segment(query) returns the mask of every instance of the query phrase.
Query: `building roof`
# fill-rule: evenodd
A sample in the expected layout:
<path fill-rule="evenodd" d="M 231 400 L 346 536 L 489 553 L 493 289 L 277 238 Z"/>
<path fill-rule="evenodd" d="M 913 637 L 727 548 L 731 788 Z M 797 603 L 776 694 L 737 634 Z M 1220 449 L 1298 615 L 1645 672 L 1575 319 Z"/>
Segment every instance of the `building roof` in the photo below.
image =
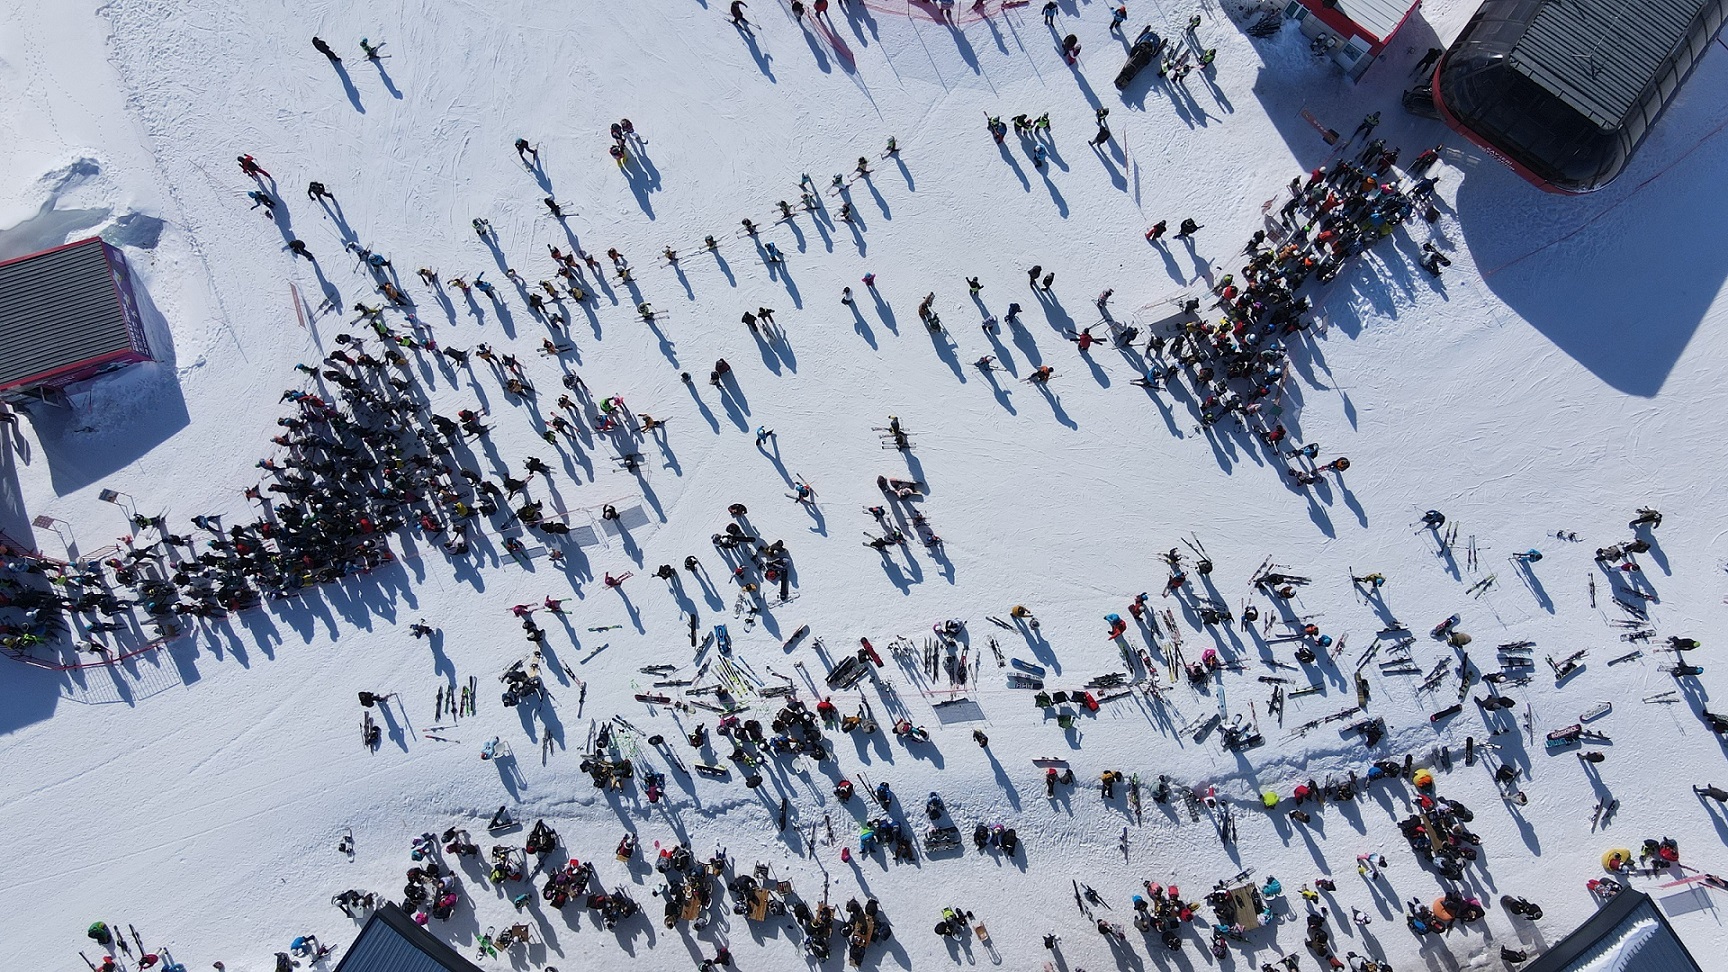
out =
<path fill-rule="evenodd" d="M 410 916 L 395 904 L 385 903 L 375 910 L 337 966 L 335 972 L 482 972 L 479 968 L 431 933 L 414 922 Z"/>
<path fill-rule="evenodd" d="M 0 264 L 0 390 L 34 376 L 45 375 L 76 364 L 132 349 L 126 316 L 101 239 L 95 237 Z"/>
<path fill-rule="evenodd" d="M 1510 65 L 1604 129 L 1618 127 L 1644 95 L 1649 84 L 1685 38 L 1705 7 L 1715 5 L 1714 0 L 1570 0 L 1541 4 L 1508 58 Z"/>
<path fill-rule="evenodd" d="M 1378 41 L 1384 41 L 1389 38 L 1412 8 L 1416 5 L 1416 0 L 1338 0 L 1334 7 L 1351 21 L 1361 27 Z"/>
<path fill-rule="evenodd" d="M 1655 902 L 1648 895 L 1626 888 L 1603 905 L 1595 915 L 1524 968 L 1521 972 L 1703 972 L 1675 934 Z"/>

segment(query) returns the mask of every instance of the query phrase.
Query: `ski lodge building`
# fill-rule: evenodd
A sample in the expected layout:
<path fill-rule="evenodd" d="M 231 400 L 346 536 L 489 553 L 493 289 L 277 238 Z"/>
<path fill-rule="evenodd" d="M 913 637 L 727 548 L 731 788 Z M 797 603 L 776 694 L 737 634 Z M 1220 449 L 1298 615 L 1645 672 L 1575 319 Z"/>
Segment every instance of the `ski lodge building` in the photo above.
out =
<path fill-rule="evenodd" d="M 1284 12 L 1285 17 L 1298 21 L 1304 34 L 1312 39 L 1311 48 L 1318 54 L 1327 54 L 1342 68 L 1351 80 L 1358 80 L 1385 49 L 1398 29 L 1420 5 L 1418 0 L 1290 0 Z"/>
<path fill-rule="evenodd" d="M 1679 91 L 1685 79 L 1718 34 L 1728 13 L 1728 0 L 1486 0 L 1437 64 L 1432 83 L 1433 98 L 1442 120 L 1545 191 L 1572 194 L 1594 191 L 1612 182 Z"/>
<path fill-rule="evenodd" d="M 1521 972 L 1693 972 L 1704 972 L 1677 936 L 1654 899 L 1638 891 L 1628 888 L 1617 893 L 1580 927 L 1522 968 Z"/>
<path fill-rule="evenodd" d="M 0 401 L 23 401 L 44 390 L 55 389 L 152 357 L 123 253 L 99 238 L 94 237 L 0 263 Z"/>
<path fill-rule="evenodd" d="M 375 910 L 351 945 L 344 951 L 334 972 L 483 972 L 480 968 L 466 959 L 453 948 L 418 924 L 396 904 L 385 902 Z"/>

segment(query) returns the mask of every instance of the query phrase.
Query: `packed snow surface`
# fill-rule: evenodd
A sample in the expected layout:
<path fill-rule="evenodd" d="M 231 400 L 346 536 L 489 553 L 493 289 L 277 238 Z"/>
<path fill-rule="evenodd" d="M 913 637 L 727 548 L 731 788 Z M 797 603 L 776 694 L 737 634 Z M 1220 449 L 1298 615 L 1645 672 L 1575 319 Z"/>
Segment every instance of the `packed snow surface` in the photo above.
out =
<path fill-rule="evenodd" d="M 0 881 L 0 944 L 22 967 L 70 969 L 89 921 L 132 926 L 192 969 L 265 970 L 298 934 L 344 945 L 356 927 L 329 900 L 350 887 L 398 898 L 413 836 L 459 824 L 486 849 L 485 821 L 500 804 L 557 828 L 565 849 L 646 908 L 612 932 L 582 908 L 516 910 L 472 862 L 458 870 L 465 902 L 433 931 L 471 956 L 484 931 L 528 919 L 542 943 L 479 961 L 485 968 L 690 967 L 725 941 L 741 969 L 795 968 L 806 960 L 790 918 L 751 923 L 721 902 L 703 931 L 660 925 L 654 850 L 687 840 L 702 859 L 722 846 L 743 873 L 762 863 L 806 900 L 876 897 L 896 930 L 867 967 L 1190 968 L 1215 964 L 1198 925 L 1177 954 L 1133 930 L 1114 948 L 1074 906 L 1073 879 L 1095 888 L 1121 923 L 1148 879 L 1197 897 L 1247 867 L 1283 882 L 1282 921 L 1229 946 L 1241 969 L 1304 949 L 1301 886 L 1325 874 L 1335 944 L 1407 968 L 1496 967 L 1501 944 L 1537 952 L 1590 914 L 1603 851 L 1674 836 L 1688 866 L 1719 869 L 1728 818 L 1690 787 L 1719 781 L 1723 748 L 1699 718 L 1720 673 L 1710 653 L 1724 620 L 1723 386 L 1728 53 L 1712 48 L 1621 180 L 1586 199 L 1542 194 L 1438 124 L 1402 113 L 1397 99 L 1422 51 L 1460 30 L 1471 3 L 1426 4 L 1359 85 L 1348 82 L 1294 29 L 1252 40 L 1256 10 L 1130 2 L 1129 39 L 1142 25 L 1219 51 L 1213 71 L 1113 88 L 1125 50 L 1104 3 L 1064 1 L 1050 29 L 1035 4 L 982 9 L 870 0 L 795 21 L 787 4 L 752 0 L 741 32 L 720 0 L 308 3 L 112 0 L 99 7 L 7 0 L 0 42 L 0 258 L 99 233 L 125 250 L 160 360 L 93 382 L 1 429 L 0 529 L 51 556 L 99 551 L 133 530 L 125 514 L 249 517 L 287 388 L 318 389 L 292 365 L 317 362 L 378 296 L 344 239 L 387 256 L 438 343 L 518 355 L 541 394 L 532 405 L 503 393 L 497 371 L 416 354 L 409 372 L 437 412 L 488 409 L 481 471 L 495 478 L 538 455 L 554 468 L 529 490 L 593 535 L 558 564 L 509 556 L 492 530 L 459 560 L 416 532 L 392 539 L 393 565 L 196 627 L 164 649 L 112 666 L 58 673 L 0 660 L 0 748 L 9 866 Z M 1141 370 L 1106 342 L 1081 355 L 1062 330 L 1092 326 L 1105 287 L 1114 319 L 1149 329 L 1222 279 L 1297 177 L 1334 157 L 1307 115 L 1346 135 L 1371 110 L 1403 161 L 1443 143 L 1438 221 L 1412 220 L 1312 295 L 1316 326 L 1294 337 L 1277 422 L 1351 468 L 1299 489 L 1276 454 L 1230 420 L 1202 430 L 1192 396 L 1130 385 Z M 729 626 L 738 668 L 815 702 L 810 682 L 869 638 L 887 665 L 835 701 L 845 715 L 867 702 L 883 731 L 830 737 L 838 763 L 769 760 L 762 788 L 669 772 L 666 799 L 597 790 L 576 766 L 593 720 L 620 715 L 694 762 L 682 735 L 715 714 L 640 703 L 660 662 L 694 672 L 684 612 Z M 1489 907 L 1485 922 L 1417 940 L 1400 914 L 1454 886 L 1422 868 L 1398 830 L 1417 793 L 1400 781 L 1290 821 L 1291 789 L 1448 745 L 1437 790 L 1473 808 L 1482 854 L 1457 887 Z M 1383 627 L 1408 624 L 1422 675 L 1459 657 L 1428 630 L 1456 611 L 1477 670 L 1493 671 L 1495 644 L 1531 640 L 1537 663 L 1489 757 L 1464 766 L 1465 738 L 1490 739 L 1477 706 L 1436 724 L 1426 717 L 1458 700 L 1457 676 L 1381 675 L 1393 634 L 1364 669 L 1388 737 L 1370 753 L 1345 721 L 1291 730 L 1356 704 L 1352 672 Z M 1189 662 L 1210 648 L 1241 665 L 1195 689 L 1156 664 L 1163 702 L 1134 691 L 1060 727 L 990 650 L 1046 667 L 1052 690 L 1126 668 L 1104 620 L 1142 591 L 1174 617 Z M 539 437 L 564 371 L 667 424 L 634 474 L 594 435 L 554 448 Z M 967 846 L 900 865 L 856 849 L 866 799 L 834 800 L 837 779 L 891 783 L 908 826 L 922 832 L 925 794 L 940 793 Z M 555 359 L 506 266 L 533 286 L 553 273 L 547 245 L 624 254 L 634 271 L 571 312 L 573 350 Z M 710 541 L 733 503 L 793 557 L 793 600 L 766 585 L 758 624 L 733 614 L 738 589 Z M 1655 639 L 1627 644 L 1612 575 L 1592 562 L 1642 505 L 1664 514 L 1640 563 Z M 868 548 L 878 474 L 921 481 L 941 547 Z M 566 597 L 564 619 L 545 613 L 547 703 L 504 708 L 497 676 L 530 650 L 509 607 Z M 1202 788 L 1236 811 L 1238 840 L 1222 844 L 1210 809 L 1099 798 L 1105 769 Z M 1344 651 L 1292 669 L 1296 625 L 1203 625 L 1196 597 L 1312 621 Z M 942 619 L 966 621 L 968 679 L 922 675 L 918 655 Z M 1210 713 L 1257 722 L 1266 744 L 1236 753 L 1179 731 Z M 1600 765 L 1541 743 L 1604 698 Z M 1721 955 L 1728 938 L 1713 906 L 1671 918 L 1696 956 Z M 1014 133 L 998 146 L 984 117 L 1051 117 L 1046 167 Z M 274 222 L 251 209 L 236 154 L 255 154 L 285 206 Z M 1280 607 L 1250 581 L 1266 559 L 1312 580 Z M 389 693 L 378 752 L 360 746 L 358 690 Z M 420 267 L 497 284 L 501 302 L 421 285 Z M 929 930 L 945 906 L 972 911 L 992 938 L 944 939 Z M 434 720 L 435 692 L 476 679 L 478 713 Z M 1017 860 L 969 846 L 978 821 L 1018 828 Z M 1667 636 L 1701 638 L 1703 677 L 1675 680 Z M 626 116 L 645 139 L 624 169 L 608 158 L 608 125 Z M 1321 685 L 1274 717 L 1264 676 Z M 1068 759 L 1078 781 L 1047 800 L 1037 756 Z M 693 553 L 708 571 L 674 591 L 650 573 Z M 1130 625 L 1125 641 L 1160 660 L 1170 632 Z M 1194 218 L 1196 238 L 1146 243 L 1148 225 Z M 1541 658 L 1584 650 L 1584 669 L 1559 685 Z M 1517 767 L 1527 806 L 1504 803 L 1490 772 Z M 1184 555 L 1192 584 L 1163 599 L 1170 547 Z M 991 624 L 1019 603 L 1041 621 L 1035 636 Z M 1417 521 L 1430 508 L 1457 527 L 1449 550 Z M 1416 265 L 1430 239 L 1453 261 L 1438 280 Z M 1543 905 L 1535 925 L 1499 909 L 1502 893 Z M 1372 571 L 1388 578 L 1376 607 L 1349 580 Z M 890 414 L 911 433 L 909 453 L 881 445 Z M 929 292 L 947 333 L 928 333 L 914 309 Z M 888 733 L 896 716 L 930 730 L 929 744 Z M 1383 880 L 1355 873 L 1362 853 L 1386 855 Z M 628 866 L 610 853 L 626 830 L 643 842 Z M 1043 300 L 1025 282 L 1035 263 L 1056 276 Z M 705 381 L 719 357 L 733 366 L 728 394 Z M 667 768 L 650 745 L 625 737 L 641 766 Z M 511 148 L 518 136 L 539 148 L 539 176 Z M 336 195 L 329 213 L 304 195 L 314 178 Z M 797 211 L 806 172 L 825 212 Z M 775 337 L 738 323 L 770 306 Z M 309 45 L 316 33 L 344 57 L 339 70 Z M 1019 328 L 978 326 L 1023 305 Z M 1072 68 L 1058 48 L 1069 32 L 1084 44 Z M 830 194 L 863 156 L 873 173 Z M 1090 147 L 1100 105 L 1114 138 Z M 779 703 L 746 694 L 764 724 Z M 514 758 L 479 759 L 495 735 Z M 1201 579 L 1188 540 L 1216 565 Z M 469 227 L 490 220 L 495 251 Z"/>

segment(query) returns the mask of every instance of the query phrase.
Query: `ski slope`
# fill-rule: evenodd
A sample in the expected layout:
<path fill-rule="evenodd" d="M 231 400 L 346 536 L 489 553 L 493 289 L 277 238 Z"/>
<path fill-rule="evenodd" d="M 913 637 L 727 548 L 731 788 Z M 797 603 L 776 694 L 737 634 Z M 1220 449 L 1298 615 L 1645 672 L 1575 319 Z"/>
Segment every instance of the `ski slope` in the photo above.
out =
<path fill-rule="evenodd" d="M 807 899 L 876 896 L 896 931 L 865 965 L 924 969 L 994 961 L 984 944 L 931 934 L 943 906 L 974 910 L 1005 968 L 1038 968 L 1046 931 L 1061 935 L 1059 968 L 1191 968 L 1215 964 L 1198 935 L 1177 955 L 1132 931 L 1117 952 L 1069 904 L 1073 878 L 1097 888 L 1122 922 L 1144 880 L 1180 884 L 1193 899 L 1247 866 L 1286 884 L 1285 921 L 1230 947 L 1244 969 L 1304 948 L 1299 885 L 1329 874 L 1337 949 L 1386 958 L 1396 969 L 1493 967 L 1501 944 L 1538 950 L 1589 915 L 1601 852 L 1673 835 L 1687 865 L 1718 870 L 1728 823 L 1689 790 L 1719 777 L 1723 748 L 1697 717 L 1719 675 L 1713 664 L 1676 705 L 1638 701 L 1676 686 L 1656 652 L 1628 662 L 1593 549 L 1626 538 L 1635 507 L 1664 512 L 1644 567 L 1658 639 L 1721 631 L 1728 517 L 1718 499 L 1728 254 L 1720 245 L 1728 52 L 1711 51 L 1620 181 L 1587 199 L 1546 196 L 1397 103 L 1409 64 L 1462 26 L 1471 4 L 1436 0 L 1358 86 L 1310 55 L 1298 31 L 1252 42 L 1225 9 L 1207 3 L 1196 39 L 1219 50 L 1215 76 L 1113 89 L 1123 52 L 1102 2 L 1064 2 L 1053 34 L 1033 4 L 943 24 L 926 4 L 872 0 L 801 25 L 777 2 L 754 0 L 742 34 L 718 1 L 243 3 L 113 0 L 96 11 L 7 0 L 0 44 L 0 259 L 100 232 L 126 249 L 162 360 L 102 380 L 1 432 L 0 531 L 33 534 L 44 554 L 99 550 L 132 529 L 104 488 L 184 531 L 193 514 L 244 515 L 289 389 L 374 295 L 343 234 L 389 257 L 440 344 L 518 354 L 551 412 L 561 369 L 669 424 L 637 477 L 598 447 L 559 454 L 485 368 L 414 367 L 435 411 L 489 408 L 496 475 L 540 455 L 556 473 L 533 493 L 596 531 L 562 568 L 492 548 L 460 564 L 417 536 L 397 542 L 398 565 L 218 623 L 137 662 L 61 675 L 6 662 L 0 685 L 1 804 L 14 863 L 0 879 L 0 944 L 34 968 L 69 968 L 90 920 L 132 925 L 190 967 L 263 971 L 297 934 L 345 944 L 355 926 L 328 902 L 349 887 L 397 896 L 412 837 L 459 823 L 479 836 L 497 805 L 547 822 L 649 913 L 609 933 L 582 909 L 529 911 L 544 944 L 482 966 L 687 968 L 727 942 L 740 968 L 791 968 L 806 960 L 789 922 L 754 924 L 721 908 L 702 934 L 659 926 L 652 869 L 608 856 L 622 832 L 768 865 Z M 1061 331 L 1091 325 L 1105 287 L 1117 319 L 1149 324 L 1239 266 L 1242 247 L 1289 180 L 1331 159 L 1302 109 L 1346 133 L 1371 110 L 1405 159 L 1443 142 L 1440 221 L 1408 224 L 1314 296 L 1325 330 L 1295 341 L 1281 422 L 1350 471 L 1299 491 L 1250 434 L 1197 427 L 1192 398 L 1131 386 L 1140 371 L 1104 344 L 1081 356 Z M 934 704 L 957 693 L 895 662 L 835 703 L 928 726 L 933 743 L 833 735 L 840 765 L 770 771 L 764 788 L 671 774 L 668 802 L 597 792 L 576 766 L 591 720 L 617 714 L 674 742 L 701 719 L 636 702 L 649 663 L 689 664 L 683 609 L 730 626 L 739 662 L 769 682 L 830 657 L 967 619 L 979 720 L 943 723 Z M 1484 856 L 1463 887 L 1490 907 L 1487 922 L 1420 942 L 1398 926 L 1403 902 L 1443 893 L 1397 832 L 1415 791 L 1386 785 L 1301 827 L 1258 808 L 1258 795 L 1488 734 L 1474 705 L 1437 729 L 1424 717 L 1455 700 L 1456 678 L 1420 694 L 1414 677 L 1374 677 L 1369 707 L 1391 730 L 1373 756 L 1330 724 L 1290 739 L 1290 729 L 1355 704 L 1350 669 L 1391 617 L 1410 625 L 1424 672 L 1453 653 L 1426 631 L 1456 611 L 1484 671 L 1498 642 L 1535 640 L 1537 656 L 1590 649 L 1580 675 L 1511 689 L 1542 734 L 1609 698 L 1607 761 L 1593 768 L 1517 733 L 1501 737 L 1530 802 L 1507 806 L 1483 763 L 1440 773 L 1440 791 L 1474 808 Z M 1143 591 L 1176 615 L 1189 661 L 1209 646 L 1246 664 L 1201 693 L 1183 684 L 1107 703 L 1066 731 L 1003 678 L 987 639 L 1072 686 L 1122 666 L 1102 620 Z M 1276 725 L 1260 675 L 1290 677 L 1292 646 L 1235 628 L 1211 629 L 1161 590 L 1164 550 L 1203 543 L 1219 598 L 1239 610 L 1266 558 L 1310 578 L 1291 607 L 1349 646 Z M 836 805 L 832 785 L 857 773 L 891 783 L 912 826 L 935 790 L 965 835 L 978 820 L 1017 827 L 1025 851 L 1015 862 L 972 851 L 896 865 L 807 837 L 828 816 L 842 844 L 855 834 L 862 801 Z M 572 315 L 574 352 L 555 362 L 505 268 L 550 278 L 549 246 L 621 251 L 635 272 Z M 794 557 L 796 595 L 747 631 L 710 540 L 733 502 Z M 1097 794 L 1104 769 L 1210 787 L 1238 805 L 1239 842 L 1224 846 L 1209 819 L 1147 801 L 1143 822 Z M 553 700 L 536 714 L 499 705 L 493 678 L 528 651 L 509 606 L 569 598 L 546 647 Z M 922 480 L 941 550 L 867 548 L 878 474 Z M 432 928 L 469 955 L 480 932 L 518 920 L 508 896 L 469 871 L 455 919 Z M 774 219 L 807 172 L 820 188 L 865 157 L 874 173 L 847 191 L 857 217 Z M 1696 956 L 1728 947 L 1707 890 L 1663 901 Z M 1210 712 L 1254 715 L 1268 743 L 1239 754 L 1175 731 Z M 1055 141 L 1043 172 L 1015 137 L 992 142 L 982 116 L 1048 113 Z M 476 678 L 479 710 L 438 742 L 424 737 L 438 686 Z M 282 228 L 249 208 L 236 154 L 255 154 L 287 205 Z M 357 690 L 395 693 L 376 754 L 357 743 Z M 504 304 L 421 286 L 419 266 L 496 283 Z M 1179 37 L 1192 8 L 1132 2 L 1128 24 Z M 607 126 L 625 116 L 648 141 L 627 171 L 609 160 Z M 650 572 L 693 553 L 708 567 L 708 591 L 684 574 L 685 604 Z M 1035 756 L 1068 758 L 1079 782 L 1047 801 Z M 1191 217 L 1204 227 L 1192 244 L 1147 245 L 1148 225 Z M 1042 622 L 1033 642 L 985 621 L 1019 603 Z M 1460 526 L 1452 557 L 1416 521 L 1432 507 Z M 1499 894 L 1529 896 L 1547 911 L 1535 926 L 1497 908 Z M 1385 612 L 1354 594 L 1349 576 L 1384 572 Z M 783 340 L 754 339 L 738 318 L 771 306 Z M 1415 265 L 1430 238 L 1454 261 L 1438 281 Z M 748 216 L 787 257 L 773 266 L 739 227 Z M 927 334 L 914 310 L 930 291 L 950 338 Z M 910 454 L 880 446 L 891 413 L 913 434 Z M 1351 873 L 1367 851 L 1389 858 L 1382 884 Z M 1047 303 L 1024 283 L 1034 263 L 1057 275 Z M 544 185 L 510 147 L 519 136 L 539 147 Z M 724 356 L 738 393 L 719 395 L 704 376 Z M 336 194 L 338 219 L 304 197 L 314 178 Z M 482 763 L 479 746 L 496 734 L 517 758 Z M 1101 152 L 1088 146 L 1101 105 L 1115 137 Z M 785 498 L 799 476 L 818 492 L 814 511 Z M 341 73 L 309 46 L 315 32 L 343 53 Z M 1020 302 L 1022 329 L 980 330 Z M 1072 69 L 1056 46 L 1071 31 L 1085 46 Z M 1590 814 L 1605 794 L 1621 802 L 1605 829 Z M 1057 371 L 1046 390 L 1021 381 L 1041 363 Z M 1507 558 L 1532 547 L 1546 556 L 1524 573 Z M 498 232 L 495 253 L 469 227 L 479 216 Z M 606 531 L 605 504 L 629 514 L 625 531 Z M 360 56 L 361 36 L 384 41 L 385 61 Z M 573 215 L 560 226 L 540 202 L 550 193 Z M 286 253 L 288 235 L 306 241 L 316 265 Z M 986 376 L 971 363 L 988 353 L 1010 370 Z M 419 618 L 441 632 L 428 644 L 407 634 Z M 782 795 L 797 827 L 775 830 Z"/>

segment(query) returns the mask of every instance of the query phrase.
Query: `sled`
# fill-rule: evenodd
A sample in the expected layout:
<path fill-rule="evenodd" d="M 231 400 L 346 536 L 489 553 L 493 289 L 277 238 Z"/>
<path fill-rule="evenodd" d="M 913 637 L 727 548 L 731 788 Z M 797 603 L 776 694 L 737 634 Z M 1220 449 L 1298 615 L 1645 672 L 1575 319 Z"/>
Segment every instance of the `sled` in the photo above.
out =
<path fill-rule="evenodd" d="M 933 828 L 925 834 L 923 841 L 926 851 L 931 853 L 959 848 L 962 842 L 959 829 L 955 826 Z"/>
<path fill-rule="evenodd" d="M 757 888 L 750 893 L 747 917 L 752 921 L 764 921 L 768 916 L 768 909 L 770 901 L 770 894 L 766 888 Z"/>
<path fill-rule="evenodd" d="M 1611 848 L 1604 852 L 1601 858 L 1602 867 L 1611 872 L 1618 872 L 1630 868 L 1635 860 L 1633 853 L 1629 848 Z M 1619 863 L 1615 864 L 1614 859 L 1618 855 Z"/>

